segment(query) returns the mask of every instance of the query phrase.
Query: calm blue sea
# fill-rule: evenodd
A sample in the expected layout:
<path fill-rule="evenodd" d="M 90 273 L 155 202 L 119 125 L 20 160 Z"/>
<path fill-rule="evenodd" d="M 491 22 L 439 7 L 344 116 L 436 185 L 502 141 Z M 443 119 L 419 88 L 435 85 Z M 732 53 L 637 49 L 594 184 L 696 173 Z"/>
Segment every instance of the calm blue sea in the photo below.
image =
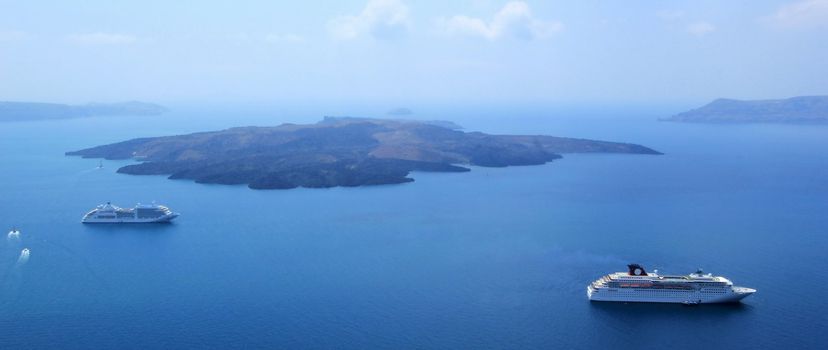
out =
<path fill-rule="evenodd" d="M 308 349 L 600 349 L 649 348 L 694 349 L 823 348 L 828 344 L 828 258 L 828 126 L 672 124 L 654 120 L 675 110 L 593 110 L 559 111 L 494 109 L 474 110 L 432 108 L 414 117 L 450 119 L 474 130 L 497 133 L 538 133 L 641 143 L 666 153 L 662 156 L 616 155 L 571 155 L 547 165 L 496 169 L 478 168 L 463 174 L 414 173 L 415 183 L 377 187 L 256 191 L 240 186 L 205 185 L 162 177 L 117 175 L 115 169 L 130 162 L 104 161 L 104 169 L 96 169 L 99 160 L 64 157 L 63 152 L 131 138 L 213 130 L 232 126 L 314 121 L 327 111 L 250 112 L 179 110 L 161 117 L 127 119 L 107 118 L 0 124 L 0 229 L 21 228 L 20 240 L 0 238 L 0 348 L 76 349 L 265 348 Z M 623 270 L 630 261 L 671 273 L 687 273 L 701 267 L 759 291 L 739 305 L 697 306 L 589 303 L 584 292 L 588 283 L 606 273 Z M 84 212 L 106 200 L 124 206 L 156 200 L 183 214 L 174 224 L 153 226 L 89 226 L 78 223 Z M 27 261 L 19 256 L 24 246 L 32 251 Z"/>

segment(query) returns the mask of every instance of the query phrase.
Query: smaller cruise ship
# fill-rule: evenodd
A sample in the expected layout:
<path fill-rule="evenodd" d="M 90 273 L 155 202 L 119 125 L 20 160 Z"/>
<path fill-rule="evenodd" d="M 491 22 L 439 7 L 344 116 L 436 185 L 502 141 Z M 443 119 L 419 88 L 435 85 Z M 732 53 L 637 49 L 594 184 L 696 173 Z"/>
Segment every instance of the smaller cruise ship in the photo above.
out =
<path fill-rule="evenodd" d="M 639 264 L 629 264 L 627 272 L 616 272 L 605 276 L 595 281 L 587 287 L 587 294 L 590 301 L 640 302 L 677 303 L 692 305 L 707 303 L 730 303 L 737 302 L 757 291 L 754 289 L 736 286 L 727 278 L 706 273 L 701 270 L 687 275 L 659 275 L 656 269 L 655 273 L 648 273 Z"/>
<path fill-rule="evenodd" d="M 147 205 L 138 204 L 133 208 L 122 208 L 108 202 L 98 206 L 83 216 L 82 223 L 164 223 L 169 222 L 179 216 L 179 214 L 171 211 L 167 206 L 153 204 Z"/>

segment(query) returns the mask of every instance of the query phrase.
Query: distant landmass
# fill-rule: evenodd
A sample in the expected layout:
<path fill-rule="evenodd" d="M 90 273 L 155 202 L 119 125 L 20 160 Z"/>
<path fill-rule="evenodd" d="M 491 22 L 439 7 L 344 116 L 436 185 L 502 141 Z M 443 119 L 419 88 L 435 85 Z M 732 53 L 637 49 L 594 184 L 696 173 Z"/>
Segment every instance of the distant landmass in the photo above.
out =
<path fill-rule="evenodd" d="M 327 117 L 316 124 L 285 124 L 274 127 L 245 127 L 175 136 L 142 138 L 65 153 L 86 158 L 135 159 L 142 163 L 123 166 L 117 172 L 138 175 L 168 175 L 172 179 L 191 179 L 201 183 L 230 184 L 246 184 L 253 189 L 286 189 L 298 187 L 322 188 L 326 187 L 392 184 L 414 181 L 408 176 L 411 171 L 464 172 L 470 170 L 460 165 L 495 167 L 542 164 L 562 157 L 559 153 L 610 153 L 661 154 L 642 145 L 538 135 L 492 135 L 479 132 L 464 132 L 426 122 L 376 119 Z"/>
<path fill-rule="evenodd" d="M 784 123 L 819 123 L 828 122 L 828 96 L 802 96 L 785 99 L 765 100 L 752 100 L 718 99 L 702 107 L 678 114 L 669 118 L 661 119 L 666 121 L 712 123 L 738 123 L 761 122 Z"/>
<path fill-rule="evenodd" d="M 411 119 L 393 118 L 393 122 L 399 122 L 420 123 L 442 127 L 454 130 L 464 129 L 462 126 L 450 121 L 442 120 L 417 120 Z M 386 119 L 374 119 L 357 117 L 343 116 L 325 116 L 318 124 L 336 124 L 344 122 L 372 121 L 370 120 L 379 121 L 391 121 Z"/>
<path fill-rule="evenodd" d="M 21 102 L 6 102 L 0 101 L 0 122 L 5 121 L 22 121 L 79 118 L 85 117 L 102 116 L 141 116 L 158 115 L 168 111 L 165 107 L 154 104 L 135 101 L 116 103 L 93 103 L 82 105 L 72 105 L 49 103 Z"/>
<path fill-rule="evenodd" d="M 387 112 L 388 115 L 399 116 L 405 116 L 412 115 L 413 111 L 412 110 L 408 108 L 400 107 L 401 108 L 396 108 L 391 110 Z"/>

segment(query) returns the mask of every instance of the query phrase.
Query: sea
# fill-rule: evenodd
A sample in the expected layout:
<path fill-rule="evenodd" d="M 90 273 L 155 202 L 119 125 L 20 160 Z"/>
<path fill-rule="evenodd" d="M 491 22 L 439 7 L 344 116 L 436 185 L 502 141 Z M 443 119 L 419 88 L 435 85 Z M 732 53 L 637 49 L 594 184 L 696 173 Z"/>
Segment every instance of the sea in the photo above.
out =
<path fill-rule="evenodd" d="M 637 143 L 659 150 L 665 155 L 571 154 L 545 165 L 498 168 L 473 167 L 469 173 L 412 173 L 413 183 L 351 188 L 268 190 L 115 173 L 130 161 L 103 161 L 64 156 L 64 152 L 135 138 L 215 130 L 236 126 L 315 122 L 327 114 L 386 117 L 382 110 L 367 108 L 206 108 L 182 106 L 158 117 L 104 117 L 0 124 L 0 345 L 2 349 L 634 349 L 823 349 L 828 341 L 828 125 L 743 124 L 735 125 L 669 123 L 656 120 L 682 109 L 635 107 L 421 107 L 405 118 L 451 120 L 471 131 L 513 134 L 541 134 Z M 609 272 L 624 271 L 629 262 L 670 274 L 687 274 L 700 268 L 759 291 L 738 304 L 696 306 L 589 302 L 586 285 Z M 84 225 L 79 222 L 85 212 L 106 201 L 125 207 L 156 201 L 182 214 L 174 223 L 155 225 Z M 19 236 L 4 234 L 16 226 Z"/>

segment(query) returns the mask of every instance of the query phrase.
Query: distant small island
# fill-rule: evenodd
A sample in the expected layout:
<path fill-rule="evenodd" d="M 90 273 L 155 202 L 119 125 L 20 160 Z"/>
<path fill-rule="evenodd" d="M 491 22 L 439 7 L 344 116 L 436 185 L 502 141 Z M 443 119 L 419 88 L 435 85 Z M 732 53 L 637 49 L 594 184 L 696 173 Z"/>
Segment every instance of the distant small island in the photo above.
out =
<path fill-rule="evenodd" d="M 828 96 L 802 96 L 785 99 L 763 100 L 752 100 L 718 99 L 704 106 L 663 119 L 663 121 L 709 123 L 749 123 L 756 122 L 779 123 L 821 123 L 828 122 Z"/>
<path fill-rule="evenodd" d="M 6 102 L 0 101 L 0 122 L 7 121 L 22 121 L 43 120 L 64 119 L 101 116 L 143 116 L 158 115 L 168 111 L 165 107 L 158 105 L 149 103 L 134 101 L 118 103 L 91 103 L 83 105 L 72 105 L 49 103 L 27 102 Z"/>
<path fill-rule="evenodd" d="M 388 115 L 397 116 L 408 116 L 413 114 L 413 112 L 411 109 L 403 107 L 398 107 L 400 108 L 395 108 L 387 112 Z"/>
<path fill-rule="evenodd" d="M 142 163 L 123 166 L 117 172 L 138 175 L 168 175 L 172 179 L 191 179 L 201 183 L 230 184 L 245 184 L 254 189 L 286 189 L 298 187 L 322 188 L 326 187 L 392 184 L 414 181 L 408 176 L 411 171 L 464 172 L 470 170 L 459 165 L 473 165 L 487 167 L 502 167 L 518 165 L 537 165 L 561 158 L 560 153 L 603 153 L 662 154 L 652 149 L 633 144 L 536 135 L 491 135 L 479 132 L 463 132 L 432 123 L 420 121 L 325 117 L 321 122 L 306 125 L 286 124 L 274 127 L 241 127 L 218 131 L 175 136 L 142 138 L 65 153 L 86 158 L 135 159 Z"/>

